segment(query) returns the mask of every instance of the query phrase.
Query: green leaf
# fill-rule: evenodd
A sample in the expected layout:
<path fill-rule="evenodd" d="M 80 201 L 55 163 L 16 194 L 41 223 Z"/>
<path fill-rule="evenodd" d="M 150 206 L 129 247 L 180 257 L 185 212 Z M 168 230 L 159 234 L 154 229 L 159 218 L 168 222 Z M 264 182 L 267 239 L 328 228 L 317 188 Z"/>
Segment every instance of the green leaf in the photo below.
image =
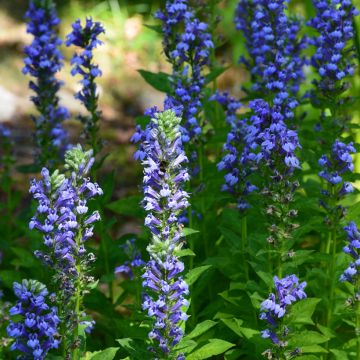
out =
<path fill-rule="evenodd" d="M 86 353 L 85 357 L 82 359 L 87 360 L 112 360 L 114 359 L 116 354 L 119 349 L 118 347 L 112 347 L 101 351 L 97 351 L 92 353 Z"/>
<path fill-rule="evenodd" d="M 213 266 L 211 265 L 205 265 L 193 269 L 188 272 L 185 277 L 185 279 L 186 283 L 190 286 L 194 284 L 202 274 L 210 268 Z"/>
<path fill-rule="evenodd" d="M 313 325 L 314 323 L 311 319 L 317 305 L 321 300 L 322 299 L 314 298 L 307 298 L 309 299 L 304 299 L 292 305 L 291 312 L 291 316 L 290 314 L 291 319 L 290 322 L 294 324 L 308 324 Z"/>
<path fill-rule="evenodd" d="M 216 67 L 218 68 L 214 68 L 210 73 L 205 76 L 205 84 L 207 84 L 213 81 L 214 80 L 227 70 L 230 67 Z"/>
<path fill-rule="evenodd" d="M 193 339 L 201 335 L 213 327 L 217 324 L 217 322 L 210 320 L 206 320 L 196 325 L 198 326 L 196 326 L 186 337 L 188 339 Z"/>
<path fill-rule="evenodd" d="M 145 70 L 138 70 L 138 71 L 145 81 L 157 90 L 166 93 L 171 93 L 172 91 L 171 83 L 170 82 L 169 75 L 165 73 L 161 72 L 157 73 L 153 73 Z"/>
<path fill-rule="evenodd" d="M 222 322 L 236 334 L 240 337 L 244 337 L 244 335 L 241 329 L 242 329 L 241 325 L 243 324 L 243 321 L 239 319 L 233 318 L 231 319 L 221 319 Z"/>
<path fill-rule="evenodd" d="M 315 344 L 313 345 L 305 346 L 301 347 L 301 351 L 304 353 L 328 353 L 328 351 L 323 347 Z"/>
<path fill-rule="evenodd" d="M 160 25 L 154 25 L 144 24 L 144 26 L 160 34 L 162 34 L 162 26 Z"/>
<path fill-rule="evenodd" d="M 184 249 L 177 251 L 176 254 L 178 257 L 191 256 L 196 256 L 196 254 L 190 249 Z"/>
<path fill-rule="evenodd" d="M 139 206 L 141 199 L 142 199 L 140 195 L 132 195 L 134 196 L 129 196 L 125 198 L 118 200 L 107 205 L 107 208 L 120 215 L 136 217 L 144 218 L 144 213 L 143 209 Z"/>
<path fill-rule="evenodd" d="M 186 354 L 187 354 L 191 352 L 196 348 L 197 344 L 194 340 L 190 340 L 186 338 L 184 338 L 174 347 L 174 351 L 180 352 Z"/>
<path fill-rule="evenodd" d="M 330 352 L 334 354 L 336 360 L 349 360 L 347 353 L 347 352 L 340 350 L 334 349 L 330 349 Z"/>
<path fill-rule="evenodd" d="M 197 360 L 206 359 L 216 355 L 219 355 L 236 345 L 229 342 L 219 339 L 210 339 L 208 343 L 204 345 L 199 349 L 196 350 L 188 356 L 187 355 L 187 360 Z"/>
<path fill-rule="evenodd" d="M 21 274 L 19 271 L 11 270 L 2 270 L 1 269 L 0 274 L 1 285 L 3 285 L 9 288 L 12 288 L 14 282 L 21 282 Z"/>
<path fill-rule="evenodd" d="M 143 360 L 148 358 L 148 351 L 141 348 L 140 345 L 133 340 L 129 338 L 125 338 L 121 339 L 116 340 L 121 346 L 123 348 L 131 355 L 131 359 Z"/>
<path fill-rule="evenodd" d="M 199 231 L 194 229 L 188 228 L 184 227 L 186 228 L 183 228 L 183 234 L 184 236 L 188 236 L 196 233 L 199 233 Z"/>
<path fill-rule="evenodd" d="M 335 332 L 331 329 L 327 327 L 323 326 L 319 324 L 317 324 L 317 328 L 319 329 L 322 334 L 331 339 L 331 338 L 335 338 L 336 336 Z"/>
<path fill-rule="evenodd" d="M 308 347 L 314 345 L 316 345 L 327 342 L 329 338 L 318 332 L 314 331 L 301 331 L 303 332 L 294 335 L 290 338 L 289 342 L 289 346 L 298 347 Z"/>
<path fill-rule="evenodd" d="M 13 253 L 17 256 L 16 259 L 12 260 L 11 263 L 12 265 L 22 267 L 28 268 L 32 268 L 36 267 L 37 263 L 32 253 L 25 249 L 17 247 L 12 247 L 11 249 Z"/>

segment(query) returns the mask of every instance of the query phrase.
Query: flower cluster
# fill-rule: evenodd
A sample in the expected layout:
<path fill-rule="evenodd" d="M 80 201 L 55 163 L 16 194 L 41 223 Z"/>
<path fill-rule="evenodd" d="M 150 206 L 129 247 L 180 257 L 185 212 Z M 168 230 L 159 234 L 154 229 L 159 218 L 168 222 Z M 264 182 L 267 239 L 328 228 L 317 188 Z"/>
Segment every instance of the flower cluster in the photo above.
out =
<path fill-rule="evenodd" d="M 115 272 L 117 274 L 124 274 L 130 278 L 132 279 L 135 277 L 134 272 L 137 268 L 142 268 L 145 264 L 145 263 L 142 259 L 140 251 L 138 251 L 135 245 L 135 239 L 130 239 L 132 240 L 128 240 L 125 244 L 121 245 L 121 247 L 130 260 L 131 261 L 127 261 L 122 265 L 116 267 Z"/>
<path fill-rule="evenodd" d="M 259 99 L 250 102 L 249 107 L 254 111 L 246 128 L 246 132 L 245 136 L 246 144 L 243 154 L 243 164 L 249 162 L 256 164 L 265 163 L 276 176 L 287 175 L 293 172 L 296 168 L 300 168 L 300 163 L 295 153 L 297 149 L 301 148 L 296 131 L 289 129 L 285 123 L 286 116 L 281 112 L 281 108 L 276 106 L 270 107 L 266 101 Z"/>
<path fill-rule="evenodd" d="M 58 316 L 56 307 L 49 308 L 47 303 L 48 291 L 44 285 L 34 280 L 23 280 L 21 284 L 14 282 L 14 291 L 18 300 L 15 306 L 9 310 L 11 316 L 21 316 L 21 320 L 16 322 L 11 321 L 7 328 L 8 335 L 16 340 L 11 346 L 10 350 L 19 350 L 28 358 L 39 360 L 45 359 L 49 350 L 58 348 L 59 343 L 57 331 L 57 327 L 60 321 Z"/>
<path fill-rule="evenodd" d="M 343 273 L 340 277 L 340 281 L 343 282 L 347 281 L 351 283 L 355 282 L 358 276 L 358 269 L 360 266 L 360 256 L 359 252 L 360 246 L 360 233 L 355 223 L 351 221 L 344 229 L 347 235 L 348 244 L 343 249 L 344 253 L 351 255 L 355 262 L 351 262 L 348 267 Z"/>
<path fill-rule="evenodd" d="M 306 43 L 306 38 L 298 39 L 300 24 L 299 20 L 290 18 L 286 14 L 288 0 L 240 0 L 237 7 L 235 19 L 236 28 L 244 33 L 249 59 L 242 58 L 241 60 L 250 72 L 253 80 L 253 91 L 274 104 L 283 108 L 282 114 L 287 118 L 292 118 L 295 99 L 293 97 L 298 91 L 300 82 L 304 78 L 302 68 L 305 63 L 305 58 L 301 55 Z"/>
<path fill-rule="evenodd" d="M 321 191 L 323 198 L 320 202 L 320 204 L 329 214 L 325 221 L 333 223 L 337 221 L 335 220 L 344 216 L 345 208 L 341 205 L 335 206 L 339 199 L 354 191 L 351 183 L 343 180 L 343 176 L 347 173 L 352 172 L 354 168 L 353 160 L 351 154 L 355 153 L 356 151 L 352 143 L 346 144 L 338 140 L 336 140 L 332 146 L 331 152 L 330 156 L 324 155 L 319 159 L 318 163 L 324 169 L 319 172 L 319 176 L 328 182 L 328 188 Z"/>
<path fill-rule="evenodd" d="M 306 293 L 303 291 L 306 286 L 306 282 L 299 283 L 299 279 L 293 274 L 281 279 L 274 277 L 275 293 L 271 293 L 268 298 L 261 303 L 261 310 L 260 319 L 264 320 L 268 323 L 269 327 L 268 329 L 262 331 L 262 338 L 269 338 L 276 347 L 286 347 L 286 342 L 285 340 L 288 334 L 289 330 L 285 323 L 284 319 L 289 311 L 289 307 L 294 303 L 299 300 L 306 298 Z"/>
<path fill-rule="evenodd" d="M 172 64 L 173 70 L 172 78 L 173 90 L 173 96 L 174 105 L 182 107 L 184 123 L 181 129 L 183 143 L 195 141 L 202 133 L 198 118 L 201 107 L 201 101 L 205 80 L 203 74 L 204 67 L 209 64 L 210 50 L 214 47 L 208 25 L 196 18 L 195 13 L 186 0 L 167 0 L 164 11 L 158 11 L 155 16 L 162 21 L 162 29 L 164 38 L 163 43 L 164 51 L 168 61 Z"/>
<path fill-rule="evenodd" d="M 97 140 L 97 135 L 99 124 L 98 124 L 101 114 L 98 108 L 98 98 L 96 82 L 96 78 L 102 75 L 98 65 L 93 63 L 93 49 L 103 43 L 97 37 L 105 31 L 103 27 L 99 22 L 93 22 L 92 18 L 87 18 L 84 27 L 78 19 L 72 26 L 73 30 L 67 37 L 66 46 L 74 45 L 82 49 L 81 53 L 73 55 L 71 62 L 73 66 L 71 73 L 74 76 L 78 74 L 82 76 L 81 84 L 83 88 L 74 96 L 82 102 L 89 113 L 89 116 L 79 116 L 85 127 L 85 137 L 96 154 L 101 147 L 101 143 Z"/>
<path fill-rule="evenodd" d="M 188 294 L 188 286 L 179 274 L 185 269 L 183 264 L 175 255 L 182 245 L 182 233 L 178 218 L 188 205 L 188 195 L 183 189 L 184 182 L 189 180 L 189 175 L 183 165 L 187 160 L 183 150 L 180 129 L 180 120 L 172 110 L 165 110 L 154 115 L 148 141 L 144 143 L 145 156 L 143 161 L 144 171 L 144 207 L 148 214 L 145 220 L 145 224 L 150 230 L 152 234 L 152 240 L 147 249 L 150 255 L 150 260 L 147 265 L 143 276 L 144 280 L 143 285 L 147 290 L 142 309 L 147 310 L 149 316 L 155 319 L 153 328 L 148 337 L 158 342 L 158 348 L 151 348 L 155 355 L 162 357 L 164 353 L 169 354 L 182 337 L 183 333 L 179 323 L 186 320 L 187 316 L 183 311 L 183 307 L 189 305 L 184 296 Z M 179 354 L 177 359 L 183 359 L 183 355 Z"/>
<path fill-rule="evenodd" d="M 319 176 L 326 180 L 329 184 L 333 185 L 337 185 L 343 183 L 340 191 L 339 194 L 346 194 L 352 192 L 353 188 L 351 184 L 347 182 L 343 182 L 343 179 L 340 175 L 346 172 L 352 172 L 354 168 L 353 160 L 351 154 L 354 154 L 356 151 L 352 143 L 346 144 L 337 140 L 332 146 L 330 158 L 326 155 L 324 155 L 319 159 L 318 164 L 325 170 L 319 171 Z"/>
<path fill-rule="evenodd" d="M 237 111 L 241 106 L 240 102 L 226 92 L 222 93 L 217 92 L 209 99 L 216 101 L 225 108 L 226 121 L 230 127 L 226 142 L 223 147 L 223 151 L 225 154 L 222 159 L 217 165 L 219 171 L 225 170 L 226 174 L 224 177 L 225 182 L 222 187 L 222 191 L 227 191 L 232 194 L 237 198 L 237 206 L 240 211 L 245 211 L 249 206 L 245 196 L 257 189 L 256 187 L 246 180 L 248 176 L 249 170 L 241 165 L 241 156 L 244 145 L 245 127 L 245 123 L 243 119 L 238 119 L 236 115 Z"/>
<path fill-rule="evenodd" d="M 30 229 L 36 229 L 42 233 L 46 251 L 36 251 L 34 255 L 55 271 L 55 279 L 59 287 L 59 300 L 65 307 L 69 307 L 67 314 L 73 316 L 74 326 L 79 323 L 78 314 L 74 314 L 72 308 L 75 293 L 80 289 L 82 293 L 86 290 L 87 285 L 93 281 L 92 277 L 87 276 L 87 268 L 95 259 L 94 254 L 86 252 L 85 242 L 93 236 L 94 223 L 101 218 L 97 210 L 89 214 L 88 200 L 103 193 L 98 184 L 92 182 L 86 176 L 89 172 L 94 162 L 91 151 L 84 152 L 79 145 L 65 153 L 65 168 L 71 173 L 66 176 L 62 174 L 57 170 L 51 175 L 45 167 L 42 171 L 42 180 L 31 180 L 30 192 L 34 199 L 38 202 L 37 213 L 30 221 Z"/>
<path fill-rule="evenodd" d="M 56 78 L 56 74 L 62 67 L 62 61 L 63 57 L 59 49 L 61 42 L 56 33 L 56 28 L 60 21 L 57 16 L 54 5 L 53 6 L 52 1 L 44 0 L 32 1 L 29 3 L 29 8 L 25 16 L 28 20 L 27 28 L 27 32 L 33 35 L 34 39 L 30 45 L 25 47 L 26 58 L 24 60 L 25 66 L 23 69 L 23 74 L 29 74 L 37 80 L 29 82 L 29 86 L 36 94 L 31 98 L 33 102 L 40 114 L 33 117 L 36 127 L 35 139 L 37 144 L 37 162 L 41 165 L 49 166 L 54 164 L 66 146 L 67 138 L 67 134 L 63 128 L 62 122 L 69 117 L 69 113 L 67 109 L 59 105 L 58 91 L 62 83 Z"/>
<path fill-rule="evenodd" d="M 352 4 L 352 0 L 312 0 L 316 10 L 316 16 L 309 21 L 309 25 L 320 34 L 310 39 L 310 44 L 315 47 L 315 53 L 311 59 L 311 63 L 315 68 L 320 78 L 315 84 L 315 87 L 326 93 L 336 92 L 344 86 L 341 81 L 348 76 L 352 76 L 354 72 L 354 65 L 350 59 L 354 56 L 353 51 L 349 51 L 347 46 L 354 36 L 352 20 L 359 12 Z"/>

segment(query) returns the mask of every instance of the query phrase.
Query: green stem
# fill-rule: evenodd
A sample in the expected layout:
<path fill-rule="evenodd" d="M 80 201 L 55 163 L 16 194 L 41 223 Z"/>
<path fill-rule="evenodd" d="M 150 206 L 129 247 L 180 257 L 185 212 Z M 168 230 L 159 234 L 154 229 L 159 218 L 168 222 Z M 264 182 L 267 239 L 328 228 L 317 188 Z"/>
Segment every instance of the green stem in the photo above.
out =
<path fill-rule="evenodd" d="M 334 302 L 334 298 L 335 284 L 336 280 L 335 278 L 336 262 L 337 236 L 337 227 L 339 219 L 333 218 L 331 222 L 332 227 L 328 237 L 328 240 L 326 249 L 326 253 L 329 254 L 331 253 L 331 263 L 329 269 L 330 288 L 329 293 L 329 303 L 327 315 L 327 325 L 329 328 L 331 324 Z M 335 187 L 330 185 L 330 196 L 333 200 L 331 205 L 334 206 L 336 205 L 335 194 Z"/>
<path fill-rule="evenodd" d="M 64 320 L 63 311 L 63 307 L 61 302 L 60 301 L 58 305 L 60 318 L 61 320 L 60 325 L 61 345 L 61 352 L 62 356 L 64 359 L 66 358 L 67 348 L 66 326 L 66 324 Z M 60 300 L 60 296 L 61 296 L 59 293 L 58 297 Z"/>
<path fill-rule="evenodd" d="M 77 278 L 75 284 L 75 293 L 74 297 L 75 301 L 75 306 L 74 310 L 75 318 L 75 325 L 73 331 L 73 344 L 72 349 L 73 347 L 72 353 L 71 360 L 80 360 L 80 344 L 78 344 L 79 336 L 79 325 L 81 314 L 81 303 L 82 299 L 81 288 L 82 287 L 81 280 L 81 272 L 82 272 L 80 260 L 77 257 L 76 262 L 76 266 Z M 77 249 L 79 248 L 81 243 L 82 235 L 82 230 L 81 228 L 76 238 Z"/>
<path fill-rule="evenodd" d="M 359 296 L 357 296 L 360 292 L 360 279 L 358 278 L 356 283 L 355 292 L 356 290 L 355 296 L 356 306 L 355 310 L 356 314 L 356 326 L 355 331 L 357 347 L 357 352 L 356 359 L 359 360 L 360 360 L 360 301 L 356 298 Z"/>
<path fill-rule="evenodd" d="M 249 272 L 248 263 L 247 263 L 245 254 L 246 248 L 248 244 L 247 237 L 247 216 L 243 216 L 241 220 L 241 237 L 242 241 L 241 244 L 242 248 L 242 252 L 244 267 L 245 277 L 247 283 L 249 280 Z"/>

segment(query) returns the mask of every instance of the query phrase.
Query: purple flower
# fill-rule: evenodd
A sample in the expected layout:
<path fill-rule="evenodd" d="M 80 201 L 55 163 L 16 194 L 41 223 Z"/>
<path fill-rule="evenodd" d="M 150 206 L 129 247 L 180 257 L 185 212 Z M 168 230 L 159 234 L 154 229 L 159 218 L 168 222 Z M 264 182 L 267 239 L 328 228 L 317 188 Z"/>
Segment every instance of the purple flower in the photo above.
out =
<path fill-rule="evenodd" d="M 325 180 L 326 180 L 333 190 L 330 192 L 324 189 L 321 192 L 324 198 L 320 201 L 320 205 L 324 207 L 326 211 L 331 211 L 331 204 L 334 198 L 336 202 L 354 190 L 352 184 L 343 180 L 343 176 L 348 173 L 353 172 L 354 168 L 353 160 L 351 154 L 357 152 L 352 143 L 346 144 L 338 140 L 336 140 L 332 146 L 330 156 L 324 155 L 319 159 L 318 163 L 322 169 L 318 175 Z M 338 205 L 338 209 L 342 211 L 339 213 L 343 213 L 344 209 L 343 205 Z"/>
<path fill-rule="evenodd" d="M 253 85 L 251 90 L 265 99 L 282 108 L 282 113 L 285 118 L 293 118 L 293 108 L 296 103 L 294 97 L 298 92 L 300 83 L 304 78 L 302 69 L 305 63 L 305 59 L 301 54 L 306 44 L 306 38 L 299 39 L 300 21 L 286 15 L 288 0 L 240 0 L 236 9 L 235 22 L 237 29 L 243 32 L 249 57 L 247 58 L 242 57 L 240 60 L 251 73 Z"/>
<path fill-rule="evenodd" d="M 343 248 L 344 253 L 349 254 L 353 258 L 353 262 L 351 262 L 347 268 L 340 277 L 340 281 L 343 282 L 347 281 L 351 283 L 355 283 L 358 276 L 358 270 L 360 266 L 360 255 L 359 251 L 360 247 L 360 233 L 355 223 L 351 221 L 344 229 L 347 235 L 348 244 Z"/>
<path fill-rule="evenodd" d="M 31 98 L 40 115 L 33 117 L 36 128 L 35 140 L 37 145 L 37 162 L 41 165 L 47 166 L 54 165 L 67 146 L 67 134 L 63 127 L 62 122 L 70 116 L 67 109 L 59 105 L 59 99 L 57 94 L 61 86 L 61 82 L 56 77 L 56 73 L 60 71 L 63 65 L 63 57 L 59 49 L 62 42 L 57 36 L 56 29 L 60 21 L 57 16 L 54 4 L 51 1 L 44 0 L 30 1 L 29 8 L 25 16 L 28 20 L 27 28 L 27 32 L 33 35 L 33 42 L 24 48 L 25 54 L 23 74 L 29 74 L 36 79 L 34 81 L 30 81 L 29 86 L 36 94 Z"/>
<path fill-rule="evenodd" d="M 83 78 L 80 82 L 82 86 L 81 90 L 74 96 L 82 102 L 89 113 L 88 116 L 79 115 L 79 120 L 84 123 L 85 130 L 85 136 L 89 144 L 96 154 L 101 148 L 101 143 L 98 138 L 98 130 L 101 113 L 98 109 L 98 96 L 97 91 L 96 78 L 102 75 L 98 65 L 93 63 L 93 49 L 103 44 L 97 37 L 106 32 L 100 22 L 93 22 L 92 18 L 87 18 L 83 27 L 79 19 L 72 25 L 73 31 L 67 37 L 66 46 L 74 45 L 82 49 L 81 53 L 76 53 L 72 58 L 71 63 L 73 67 L 71 72 L 73 76 L 78 74 Z"/>
<path fill-rule="evenodd" d="M 65 303 L 64 313 L 70 314 L 67 324 L 68 332 L 81 321 L 74 312 L 75 293 L 80 286 L 80 292 L 86 290 L 89 283 L 94 281 L 87 274 L 89 266 L 95 259 L 94 254 L 86 252 L 85 243 L 93 234 L 94 222 L 99 220 L 100 216 L 97 211 L 90 213 L 87 204 L 90 199 L 103 193 L 100 187 L 95 183 L 91 182 L 87 176 L 93 162 L 92 151 L 83 152 L 80 145 L 69 150 L 65 154 L 65 167 L 69 172 L 65 175 L 56 170 L 52 175 L 45 167 L 41 172 L 42 180 L 32 180 L 29 191 L 38 204 L 37 212 L 30 222 L 30 229 L 35 229 L 43 233 L 45 251 L 35 251 L 35 256 L 55 272 L 54 278 L 58 287 L 59 302 Z"/>
<path fill-rule="evenodd" d="M 9 336 L 15 339 L 15 341 L 10 348 L 11 351 L 18 350 L 34 359 L 39 360 L 45 359 L 49 350 L 58 348 L 59 342 L 57 331 L 57 327 L 60 321 L 58 316 L 56 307 L 49 307 L 47 303 L 48 291 L 44 285 L 34 280 L 23 280 L 21 284 L 14 282 L 14 291 L 18 301 L 14 307 L 10 309 L 10 315 L 21 315 L 21 319 L 16 322 L 11 321 L 7 328 L 7 332 Z"/>
<path fill-rule="evenodd" d="M 316 16 L 309 21 L 309 25 L 317 31 L 318 35 L 311 38 L 309 43 L 315 47 L 315 53 L 311 59 L 311 63 L 318 72 L 320 79 L 315 81 L 314 85 L 323 92 L 336 92 L 342 87 L 343 79 L 354 74 L 354 66 L 352 59 L 355 57 L 353 49 L 349 50 L 346 46 L 352 39 L 354 35 L 352 22 L 355 16 L 359 13 L 350 0 L 312 0 L 316 11 Z"/>
<path fill-rule="evenodd" d="M 270 338 L 270 339 L 274 345 L 282 347 L 286 346 L 286 338 L 288 334 L 288 328 L 284 319 L 288 313 L 291 305 L 297 301 L 306 298 L 306 293 L 303 291 L 306 286 L 306 282 L 299 283 L 298 278 L 294 275 L 290 275 L 280 279 L 274 276 L 275 294 L 271 293 L 268 298 L 261 303 L 261 308 L 260 319 L 265 320 L 268 324 L 269 328 L 263 331 L 262 332 L 262 338 Z"/>
<path fill-rule="evenodd" d="M 181 107 L 183 115 L 184 124 L 181 128 L 182 136 L 182 141 L 185 143 L 196 141 L 202 133 L 201 126 L 199 122 L 199 114 L 201 110 L 201 101 L 205 84 L 205 80 L 203 74 L 204 67 L 209 64 L 210 52 L 214 46 L 208 25 L 202 22 L 196 17 L 194 9 L 192 9 L 187 0 L 167 0 L 164 11 L 158 11 L 154 16 L 162 21 L 163 43 L 164 52 L 173 69 L 171 80 L 173 85 L 173 92 L 168 101 L 173 102 L 172 108 Z"/>
<path fill-rule="evenodd" d="M 124 251 L 130 260 L 125 262 L 123 265 L 118 266 L 115 270 L 115 274 L 123 274 L 127 276 L 131 279 L 135 278 L 134 271 L 134 270 L 138 268 L 142 268 L 145 264 L 145 263 L 142 259 L 141 254 L 136 247 L 135 243 L 135 239 L 131 239 L 131 240 L 126 241 L 126 243 L 120 246 Z"/>
<path fill-rule="evenodd" d="M 155 113 L 151 123 L 148 127 L 148 136 L 143 145 L 144 159 L 142 163 L 144 167 L 144 198 L 143 205 L 148 214 L 145 220 L 145 224 L 150 230 L 152 234 L 152 241 L 147 248 L 150 255 L 150 260 L 146 266 L 146 270 L 143 276 L 143 285 L 146 290 L 142 308 L 154 319 L 152 331 L 148 335 L 156 345 L 150 350 L 159 357 L 171 353 L 173 348 L 181 339 L 183 335 L 180 324 L 188 318 L 183 308 L 189 306 L 185 297 L 188 293 L 188 287 L 179 274 L 184 270 L 184 265 L 175 255 L 182 245 L 182 234 L 179 219 L 180 215 L 188 206 L 188 195 L 183 189 L 183 184 L 189 180 L 189 175 L 183 165 L 187 161 L 182 145 L 180 127 L 180 118 L 171 110 L 166 110 L 162 112 Z"/>
<path fill-rule="evenodd" d="M 245 142 L 246 124 L 243 120 L 238 119 L 236 115 L 237 111 L 241 106 L 240 102 L 226 92 L 222 93 L 217 92 L 209 99 L 216 101 L 224 107 L 226 116 L 226 121 L 230 127 L 226 142 L 223 147 L 223 151 L 225 154 L 222 159 L 217 165 L 219 171 L 226 170 L 226 175 L 224 176 L 225 182 L 222 187 L 222 191 L 227 191 L 235 196 L 237 200 L 239 210 L 243 212 L 250 207 L 246 199 L 246 196 L 257 189 L 254 185 L 250 184 L 246 177 L 249 175 L 249 169 L 241 165 L 242 153 Z"/>

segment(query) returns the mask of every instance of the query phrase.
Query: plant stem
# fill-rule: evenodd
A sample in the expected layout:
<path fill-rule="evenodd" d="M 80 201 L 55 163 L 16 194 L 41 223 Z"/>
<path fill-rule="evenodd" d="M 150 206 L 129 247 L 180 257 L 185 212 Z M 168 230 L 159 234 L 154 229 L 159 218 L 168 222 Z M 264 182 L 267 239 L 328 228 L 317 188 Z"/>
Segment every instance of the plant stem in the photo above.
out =
<path fill-rule="evenodd" d="M 79 338 L 79 329 L 81 301 L 82 300 L 81 293 L 81 285 L 82 287 L 81 280 L 82 272 L 80 259 L 77 256 L 76 261 L 76 266 L 77 278 L 75 284 L 75 293 L 74 297 L 75 301 L 75 306 L 74 310 L 75 318 L 75 325 L 73 331 L 73 336 L 72 353 L 71 360 L 80 360 L 80 348 L 81 344 L 78 344 Z M 76 243 L 78 249 L 81 243 L 82 235 L 82 229 L 80 228 L 79 232 L 76 238 Z"/>
<path fill-rule="evenodd" d="M 248 244 L 247 237 L 247 216 L 243 216 L 241 220 L 241 237 L 242 241 L 241 244 L 242 248 L 242 252 L 244 267 L 245 277 L 247 283 L 249 280 L 249 271 L 248 264 L 246 260 L 245 251 Z"/>
<path fill-rule="evenodd" d="M 358 294 L 360 294 L 360 279 L 358 276 L 357 279 L 355 287 L 355 299 L 354 297 L 355 302 L 355 306 L 356 324 L 355 331 L 357 347 L 356 358 L 358 360 L 360 360 L 360 302 L 358 299 Z"/>
<path fill-rule="evenodd" d="M 329 234 L 328 239 L 326 251 L 327 255 L 331 253 L 331 263 L 329 269 L 330 288 L 329 293 L 329 303 L 327 315 L 327 325 L 329 328 L 331 324 L 334 301 L 334 297 L 335 283 L 337 280 L 335 279 L 336 259 L 337 238 L 336 233 L 339 220 L 338 218 L 333 218 L 331 222 L 331 230 Z M 330 196 L 333 200 L 331 205 L 336 206 L 336 200 L 334 199 L 335 195 L 335 187 L 330 185 Z"/>

